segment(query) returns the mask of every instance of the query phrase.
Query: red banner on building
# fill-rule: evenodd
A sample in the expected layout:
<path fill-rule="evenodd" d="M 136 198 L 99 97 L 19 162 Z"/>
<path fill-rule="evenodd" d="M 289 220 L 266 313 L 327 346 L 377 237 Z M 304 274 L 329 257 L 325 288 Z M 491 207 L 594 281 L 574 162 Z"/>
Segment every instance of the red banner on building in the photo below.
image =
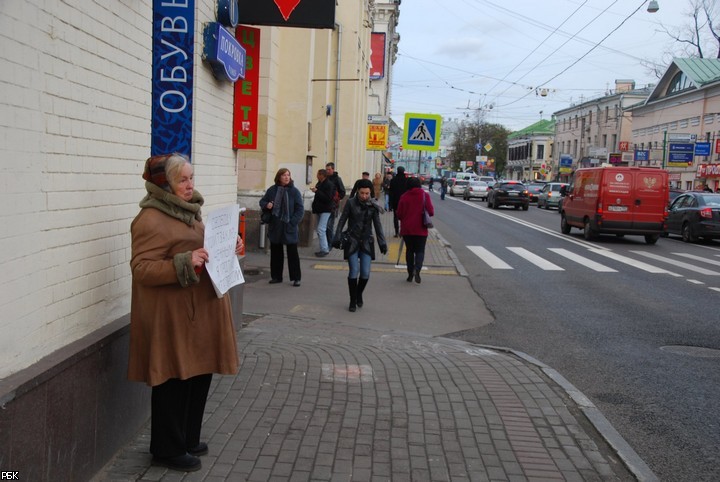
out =
<path fill-rule="evenodd" d="M 242 25 L 238 25 L 236 29 L 236 39 L 246 50 L 246 67 L 245 78 L 236 82 L 234 86 L 235 91 L 233 125 L 233 149 L 257 149 L 259 88 L 260 64 L 260 29 Z"/>
<path fill-rule="evenodd" d="M 717 139 L 715 145 L 715 153 L 720 154 L 720 139 Z"/>
<path fill-rule="evenodd" d="M 386 33 L 372 32 L 371 35 L 371 63 L 369 75 L 369 78 L 374 80 L 384 78 L 385 60 L 386 38 Z"/>
<path fill-rule="evenodd" d="M 696 178 L 716 178 L 720 177 L 720 164 L 699 164 L 697 168 L 696 174 Z"/>

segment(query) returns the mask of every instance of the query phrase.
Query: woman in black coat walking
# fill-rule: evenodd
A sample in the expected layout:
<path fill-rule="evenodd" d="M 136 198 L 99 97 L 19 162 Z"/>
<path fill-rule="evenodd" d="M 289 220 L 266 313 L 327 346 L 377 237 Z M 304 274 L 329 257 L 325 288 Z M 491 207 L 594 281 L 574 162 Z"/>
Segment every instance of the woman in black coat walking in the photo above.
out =
<path fill-rule="evenodd" d="M 364 304 L 362 295 L 370 276 L 371 261 L 375 259 L 374 242 L 372 231 L 374 227 L 378 245 L 382 254 L 387 254 L 387 245 L 385 240 L 379 215 L 382 208 L 371 199 L 371 194 L 373 187 L 371 180 L 360 180 L 357 194 L 346 202 L 333 240 L 333 247 L 344 249 L 344 257 L 349 263 L 348 285 L 350 300 L 349 311 L 353 312 Z M 346 241 L 341 242 L 343 235 L 342 231 L 346 221 L 348 225 L 347 232 L 348 236 Z"/>
<path fill-rule="evenodd" d="M 269 222 L 268 237 L 270 241 L 271 261 L 271 277 L 270 284 L 281 283 L 283 279 L 283 266 L 284 262 L 283 245 L 287 246 L 288 267 L 290 280 L 293 282 L 293 286 L 300 286 L 301 278 L 300 262 L 297 247 L 299 239 L 298 226 L 304 215 L 304 209 L 302 195 L 294 186 L 289 169 L 281 167 L 276 174 L 274 180 L 275 184 L 269 188 L 259 202 L 264 214 L 272 214 Z"/>

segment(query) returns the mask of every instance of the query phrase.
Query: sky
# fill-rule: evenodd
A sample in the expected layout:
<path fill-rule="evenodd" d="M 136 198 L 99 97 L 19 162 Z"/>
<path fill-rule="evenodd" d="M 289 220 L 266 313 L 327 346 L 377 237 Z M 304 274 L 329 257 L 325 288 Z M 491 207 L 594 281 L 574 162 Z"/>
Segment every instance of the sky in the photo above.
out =
<path fill-rule="evenodd" d="M 577 103 L 599 97 L 614 89 L 616 79 L 633 79 L 638 89 L 659 80 L 640 60 L 663 63 L 663 53 L 672 48 L 673 41 L 661 28 L 673 29 L 688 23 L 689 0 L 657 0 L 660 8 L 655 14 L 647 12 L 647 1 L 637 0 L 403 0 L 397 30 L 400 35 L 398 56 L 393 68 L 390 116 L 402 128 L 405 112 L 439 114 L 445 118 L 477 120 L 480 115 L 487 122 L 501 124 L 511 130 L 519 130 L 543 119 L 550 119 L 553 113 Z"/>

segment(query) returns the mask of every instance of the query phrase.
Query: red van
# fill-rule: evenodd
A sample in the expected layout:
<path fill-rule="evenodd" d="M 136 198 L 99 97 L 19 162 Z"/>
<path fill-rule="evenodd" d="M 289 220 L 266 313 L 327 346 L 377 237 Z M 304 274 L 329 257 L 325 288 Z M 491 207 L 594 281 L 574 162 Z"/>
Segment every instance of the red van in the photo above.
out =
<path fill-rule="evenodd" d="M 654 244 L 665 230 L 667 217 L 667 201 L 669 193 L 668 174 L 665 169 L 635 167 L 613 167 L 581 168 L 576 171 L 563 199 L 561 211 L 561 232 L 568 235 L 573 227 L 583 229 L 585 239 L 590 240 L 603 233 L 622 235 L 628 234 L 644 236 L 647 244 Z"/>

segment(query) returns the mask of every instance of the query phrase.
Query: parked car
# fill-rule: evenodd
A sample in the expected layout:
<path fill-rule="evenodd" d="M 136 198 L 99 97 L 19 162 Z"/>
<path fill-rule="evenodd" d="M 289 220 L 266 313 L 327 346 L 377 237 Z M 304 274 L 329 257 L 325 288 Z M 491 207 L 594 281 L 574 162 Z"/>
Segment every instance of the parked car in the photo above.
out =
<path fill-rule="evenodd" d="M 720 194 L 693 191 L 681 194 L 672 203 L 669 210 L 667 222 L 667 233 L 680 235 L 685 242 L 695 242 L 700 238 L 707 239 L 720 238 Z"/>
<path fill-rule="evenodd" d="M 550 209 L 552 207 L 559 208 L 560 203 L 562 198 L 561 193 L 561 188 L 568 185 L 567 183 L 551 182 L 544 185 L 538 196 L 537 204 L 538 208 Z"/>
<path fill-rule="evenodd" d="M 471 181 L 459 179 L 455 179 L 451 187 L 448 188 L 448 192 L 451 196 L 462 195 L 465 188 L 469 183 Z"/>
<path fill-rule="evenodd" d="M 527 188 L 530 202 L 537 202 L 539 194 L 544 187 L 545 187 L 546 183 L 542 182 L 532 182 L 527 185 Z"/>
<path fill-rule="evenodd" d="M 463 199 L 468 200 L 476 198 L 483 200 L 487 200 L 488 192 L 488 183 L 481 181 L 470 181 L 463 191 Z"/>
<path fill-rule="evenodd" d="M 489 192 L 487 200 L 487 207 L 496 209 L 503 205 L 510 205 L 515 207 L 515 209 L 523 208 L 523 210 L 528 210 L 529 206 L 529 196 L 525 185 L 518 181 L 503 181 L 495 184 Z"/>

